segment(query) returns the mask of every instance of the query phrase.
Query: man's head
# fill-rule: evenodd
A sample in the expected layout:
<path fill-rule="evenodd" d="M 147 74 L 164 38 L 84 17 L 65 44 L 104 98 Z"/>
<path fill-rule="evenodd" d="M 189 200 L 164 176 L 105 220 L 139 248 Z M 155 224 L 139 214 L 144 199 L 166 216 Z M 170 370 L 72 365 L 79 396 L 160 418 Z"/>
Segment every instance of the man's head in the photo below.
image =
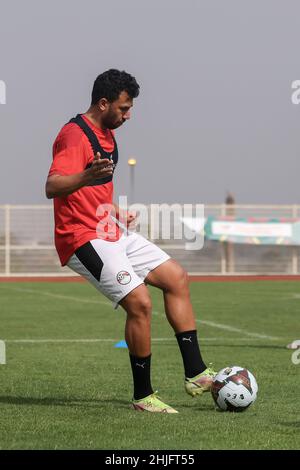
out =
<path fill-rule="evenodd" d="M 139 95 L 139 86 L 134 77 L 124 71 L 120 71 L 115 69 L 110 69 L 97 77 L 94 83 L 92 94 L 92 100 L 91 105 L 96 108 L 101 114 L 101 119 L 103 126 L 110 129 L 114 129 L 122 125 L 126 120 L 130 118 L 130 109 L 133 104 L 133 99 Z"/>

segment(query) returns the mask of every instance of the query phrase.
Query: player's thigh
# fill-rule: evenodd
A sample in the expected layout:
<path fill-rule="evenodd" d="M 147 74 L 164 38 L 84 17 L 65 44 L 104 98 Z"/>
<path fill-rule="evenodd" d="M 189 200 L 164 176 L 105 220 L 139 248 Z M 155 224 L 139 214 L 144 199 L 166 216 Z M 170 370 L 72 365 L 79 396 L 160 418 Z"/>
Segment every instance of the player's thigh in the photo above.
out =
<path fill-rule="evenodd" d="M 151 298 L 148 290 L 144 283 L 131 290 L 119 303 L 129 315 L 137 317 L 138 316 L 151 316 L 151 310 L 152 306 L 151 302 Z"/>
<path fill-rule="evenodd" d="M 183 291 L 188 289 L 188 276 L 186 272 L 177 261 L 173 259 L 169 259 L 169 260 L 162 264 L 157 267 L 148 274 L 145 279 L 145 283 L 149 284 L 153 286 L 161 289 L 170 291 L 171 290 Z"/>
<path fill-rule="evenodd" d="M 143 282 L 134 271 L 126 255 L 121 243 L 115 242 L 105 242 L 104 240 L 96 239 L 85 244 L 77 250 L 70 259 L 67 264 L 70 268 L 85 278 L 104 295 L 112 301 L 116 306 L 122 299 Z"/>
<path fill-rule="evenodd" d="M 164 263 L 170 260 L 170 256 L 165 252 L 153 243 L 146 239 L 142 236 L 135 233 L 131 233 L 128 237 L 126 241 L 126 254 L 133 268 L 136 273 L 142 280 L 146 279 L 150 272 L 151 272 Z"/>

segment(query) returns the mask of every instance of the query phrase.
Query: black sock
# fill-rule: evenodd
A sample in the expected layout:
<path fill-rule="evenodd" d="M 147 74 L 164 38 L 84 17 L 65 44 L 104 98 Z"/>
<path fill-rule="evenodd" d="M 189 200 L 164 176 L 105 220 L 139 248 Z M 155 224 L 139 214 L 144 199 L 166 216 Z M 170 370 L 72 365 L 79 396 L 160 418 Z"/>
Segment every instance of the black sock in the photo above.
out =
<path fill-rule="evenodd" d="M 188 331 L 179 333 L 174 336 L 176 336 L 181 353 L 184 365 L 185 375 L 187 378 L 191 378 L 195 376 L 204 371 L 207 367 L 203 361 L 200 351 L 197 336 L 197 330 Z"/>
<path fill-rule="evenodd" d="M 134 387 L 134 399 L 138 400 L 147 396 L 153 393 L 153 390 L 151 384 L 150 372 L 151 366 L 151 353 L 149 356 L 142 358 L 134 356 L 130 354 L 130 359 L 133 377 Z"/>

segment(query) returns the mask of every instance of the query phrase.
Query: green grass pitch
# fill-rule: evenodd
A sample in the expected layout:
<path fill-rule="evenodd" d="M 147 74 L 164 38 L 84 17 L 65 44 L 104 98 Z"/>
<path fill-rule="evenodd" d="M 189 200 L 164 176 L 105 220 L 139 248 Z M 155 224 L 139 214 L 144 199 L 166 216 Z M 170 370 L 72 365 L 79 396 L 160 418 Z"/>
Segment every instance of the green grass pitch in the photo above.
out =
<path fill-rule="evenodd" d="M 242 365 L 256 376 L 259 388 L 258 399 L 246 412 L 235 414 L 216 411 L 211 397 L 208 393 L 200 398 L 192 398 L 184 392 L 182 362 L 174 335 L 164 316 L 161 292 L 152 288 L 153 312 L 152 382 L 162 399 L 178 410 L 178 415 L 139 413 L 131 410 L 129 405 L 132 394 L 132 381 L 127 349 L 114 348 L 114 344 L 124 338 L 124 312 L 121 308 L 117 310 L 89 284 L 67 283 L 0 283 L 0 338 L 6 341 L 6 365 L 0 365 L 0 449 L 188 449 L 300 449 L 299 384 L 300 365 L 291 363 L 292 352 L 285 348 L 287 343 L 300 337 L 300 283 L 295 281 L 258 281 L 254 282 L 215 282 L 191 283 L 191 295 L 198 321 L 198 332 L 203 356 L 206 362 L 212 362 L 217 370 L 229 365 Z"/>

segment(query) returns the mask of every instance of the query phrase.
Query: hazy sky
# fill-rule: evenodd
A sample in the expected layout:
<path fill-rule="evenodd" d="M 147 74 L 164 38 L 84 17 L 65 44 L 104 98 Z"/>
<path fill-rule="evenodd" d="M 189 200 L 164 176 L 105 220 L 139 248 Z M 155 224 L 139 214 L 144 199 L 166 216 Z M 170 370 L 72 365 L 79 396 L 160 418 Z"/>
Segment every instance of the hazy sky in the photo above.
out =
<path fill-rule="evenodd" d="M 300 105 L 291 104 L 292 82 L 300 78 L 299 46 L 300 40 L 300 2 L 288 0 L 118 0 L 107 2 L 100 0 L 0 1 L 0 79 L 6 83 L 6 104 L 0 104 L 0 156 L 1 160 L 0 185 L 0 203 L 49 203 L 44 196 L 44 184 L 52 158 L 52 144 L 62 125 L 79 112 L 85 112 L 89 106 L 92 86 L 97 75 L 110 67 L 124 69 L 135 76 L 141 87 L 141 94 L 135 101 L 131 120 L 117 131 L 120 159 L 115 178 L 116 195 L 129 193 L 130 178 L 127 161 L 132 155 L 137 159 L 135 195 L 138 202 L 221 203 L 228 189 L 234 193 L 238 203 L 300 203 L 300 167 L 299 160 L 300 138 Z"/>

